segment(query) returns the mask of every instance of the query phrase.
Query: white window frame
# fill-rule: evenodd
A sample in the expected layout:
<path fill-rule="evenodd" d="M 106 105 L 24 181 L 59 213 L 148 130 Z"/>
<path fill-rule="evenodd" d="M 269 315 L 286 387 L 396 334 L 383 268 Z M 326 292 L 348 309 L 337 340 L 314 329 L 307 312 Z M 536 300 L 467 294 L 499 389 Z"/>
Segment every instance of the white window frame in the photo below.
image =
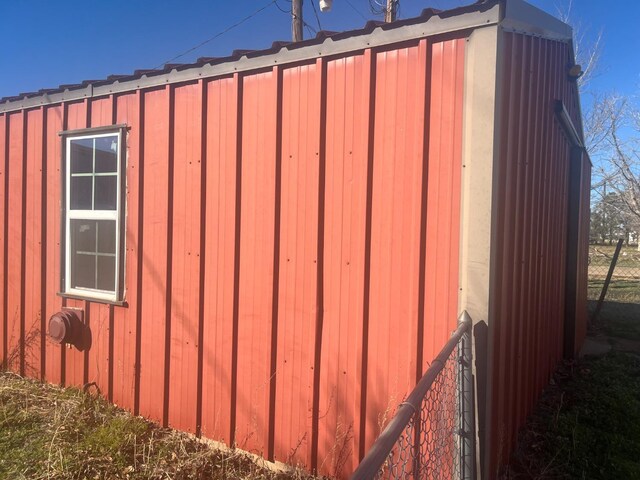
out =
<path fill-rule="evenodd" d="M 70 134 L 64 137 L 65 147 L 65 167 L 64 182 L 65 186 L 64 221 L 64 267 L 63 294 L 93 300 L 100 300 L 114 303 L 121 301 L 121 269 L 125 265 L 121 257 L 123 250 L 121 230 L 123 218 L 122 211 L 122 161 L 121 157 L 123 150 L 123 130 L 116 126 L 113 130 L 106 132 L 94 133 Z M 71 192 L 71 142 L 84 139 L 93 139 L 114 136 L 118 137 L 116 172 L 116 210 L 71 210 L 70 206 Z M 88 220 L 111 220 L 116 222 L 115 257 L 115 291 L 109 291 L 86 288 L 72 288 L 71 283 L 71 247 L 70 224 L 73 219 Z M 95 187 L 91 192 L 95 197 Z"/>

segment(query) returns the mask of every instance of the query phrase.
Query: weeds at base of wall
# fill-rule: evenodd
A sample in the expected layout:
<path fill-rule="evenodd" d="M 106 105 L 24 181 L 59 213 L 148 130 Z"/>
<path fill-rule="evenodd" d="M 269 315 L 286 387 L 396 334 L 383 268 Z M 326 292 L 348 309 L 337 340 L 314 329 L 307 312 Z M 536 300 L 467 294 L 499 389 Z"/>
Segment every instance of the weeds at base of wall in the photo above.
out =
<path fill-rule="evenodd" d="M 140 417 L 135 417 L 97 397 L 69 388 L 65 389 L 22 378 L 14 374 L 6 372 L 0 375 L 0 478 L 59 479 L 158 479 L 162 478 L 185 479 L 306 479 L 314 478 L 298 470 L 276 472 L 258 464 L 253 458 L 238 451 L 214 449 L 186 434 L 162 428 Z"/>
<path fill-rule="evenodd" d="M 602 357 L 588 357 L 577 363 L 566 363 L 557 370 L 552 383 L 543 395 L 537 407 L 520 434 L 517 447 L 510 464 L 502 474 L 501 479 L 623 479 L 640 478 L 640 353 L 613 351 Z"/>

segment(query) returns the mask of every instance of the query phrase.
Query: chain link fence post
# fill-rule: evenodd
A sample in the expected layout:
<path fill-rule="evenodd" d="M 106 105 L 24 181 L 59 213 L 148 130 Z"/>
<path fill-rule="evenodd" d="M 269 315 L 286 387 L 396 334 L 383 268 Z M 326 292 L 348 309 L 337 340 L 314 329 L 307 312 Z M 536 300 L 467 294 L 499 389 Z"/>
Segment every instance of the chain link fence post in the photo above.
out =
<path fill-rule="evenodd" d="M 458 360 L 459 364 L 458 375 L 459 405 L 459 423 L 460 427 L 459 431 L 460 441 L 460 471 L 462 480 L 475 480 L 476 476 L 475 461 L 475 425 L 474 382 L 472 368 L 472 347 L 471 328 L 466 330 L 461 339 L 461 344 L 458 353 Z M 471 321 L 465 311 L 463 321 Z"/>

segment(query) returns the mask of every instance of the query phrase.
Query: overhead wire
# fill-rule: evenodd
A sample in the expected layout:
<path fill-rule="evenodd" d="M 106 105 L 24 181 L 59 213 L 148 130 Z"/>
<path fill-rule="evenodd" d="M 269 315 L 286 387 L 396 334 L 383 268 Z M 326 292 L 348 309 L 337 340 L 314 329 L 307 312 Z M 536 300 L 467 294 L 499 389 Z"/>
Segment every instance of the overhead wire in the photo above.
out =
<path fill-rule="evenodd" d="M 252 13 L 209 38 L 200 43 L 195 46 L 172 58 L 153 68 L 155 69 L 162 68 L 166 64 L 170 63 L 188 54 L 212 41 L 244 23 L 257 15 L 272 5 L 276 4 L 276 0 L 272 0 L 266 4 Z"/>
<path fill-rule="evenodd" d="M 311 0 L 311 3 L 316 20 L 318 24 L 319 31 L 321 31 L 323 30 L 321 26 L 320 20 L 318 14 L 315 4 L 315 0 Z"/>
<path fill-rule="evenodd" d="M 350 0 L 346 0 L 346 3 L 357 13 L 366 21 L 370 20 L 357 8 L 356 8 Z"/>
<path fill-rule="evenodd" d="M 303 19 L 303 25 L 314 35 L 315 35 L 319 32 L 316 29 L 305 21 Z"/>
<path fill-rule="evenodd" d="M 291 14 L 291 8 L 287 9 L 289 10 L 284 9 L 278 4 L 277 0 L 275 2 L 277 9 L 283 13 L 287 14 Z M 290 4 L 290 0 L 285 0 L 288 1 L 289 1 Z"/>

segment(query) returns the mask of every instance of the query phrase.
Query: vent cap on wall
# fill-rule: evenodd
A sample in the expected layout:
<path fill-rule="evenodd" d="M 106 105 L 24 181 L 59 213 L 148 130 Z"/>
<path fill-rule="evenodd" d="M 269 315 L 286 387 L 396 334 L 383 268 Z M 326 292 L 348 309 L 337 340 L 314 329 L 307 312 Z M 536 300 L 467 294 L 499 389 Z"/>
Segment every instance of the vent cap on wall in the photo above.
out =
<path fill-rule="evenodd" d="M 51 316 L 48 327 L 48 335 L 53 341 L 60 344 L 65 343 L 74 343 L 81 332 L 79 327 L 82 323 L 76 311 L 66 309 Z"/>

